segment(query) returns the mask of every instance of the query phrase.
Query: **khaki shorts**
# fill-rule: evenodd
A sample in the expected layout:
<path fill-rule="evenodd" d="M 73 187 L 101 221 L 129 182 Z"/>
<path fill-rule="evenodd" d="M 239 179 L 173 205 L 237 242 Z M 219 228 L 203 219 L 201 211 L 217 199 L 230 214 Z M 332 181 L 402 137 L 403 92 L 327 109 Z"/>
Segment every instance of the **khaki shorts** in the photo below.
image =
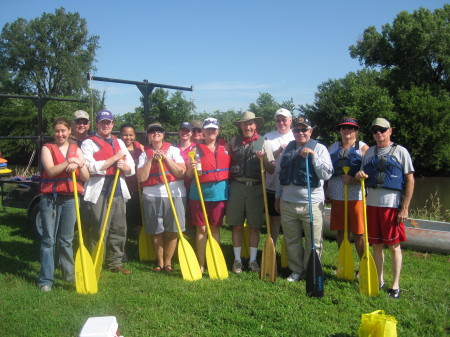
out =
<path fill-rule="evenodd" d="M 247 218 L 247 226 L 254 228 L 259 228 L 263 225 L 264 219 L 264 204 L 262 184 L 249 186 L 233 181 L 230 184 L 230 189 L 226 212 L 226 222 L 231 226 L 242 226 Z"/>

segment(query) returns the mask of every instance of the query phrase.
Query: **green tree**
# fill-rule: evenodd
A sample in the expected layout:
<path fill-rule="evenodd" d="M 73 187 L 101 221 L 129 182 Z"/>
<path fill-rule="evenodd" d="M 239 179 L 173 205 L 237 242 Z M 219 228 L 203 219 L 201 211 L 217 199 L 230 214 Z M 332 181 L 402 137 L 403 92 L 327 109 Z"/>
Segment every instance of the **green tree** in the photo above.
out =
<path fill-rule="evenodd" d="M 30 21 L 20 18 L 13 22 L 5 25 L 0 36 L 0 63 L 5 71 L 0 71 L 0 82 L 4 82 L 5 87 L 9 92 L 34 94 L 45 96 L 59 95 L 66 96 L 79 96 L 88 89 L 85 74 L 95 69 L 93 65 L 99 37 L 88 35 L 86 20 L 80 17 L 79 13 L 66 13 L 65 8 L 59 8 L 53 13 L 43 13 L 41 17 Z"/>
<path fill-rule="evenodd" d="M 450 4 L 445 4 L 442 9 L 437 9 L 433 12 L 424 8 L 415 11 L 411 14 L 405 11 L 399 12 L 392 25 L 388 24 L 384 25 L 380 34 L 372 25 L 364 31 L 363 37 L 356 44 L 349 47 L 351 57 L 359 59 L 360 63 L 368 67 L 379 67 L 389 70 L 389 81 L 390 87 L 394 92 L 399 88 L 407 89 L 413 86 L 429 85 L 433 89 L 445 88 L 450 91 L 450 82 L 449 78 L 450 72 Z"/>
<path fill-rule="evenodd" d="M 276 102 L 272 95 L 268 93 L 260 93 L 255 103 L 250 103 L 249 110 L 255 113 L 256 116 L 264 118 L 264 125 L 259 133 L 264 134 L 275 129 L 274 114 L 280 107 L 280 103 Z"/>
<path fill-rule="evenodd" d="M 344 116 L 350 116 L 358 119 L 361 126 L 360 137 L 369 143 L 373 142 L 372 136 L 368 131 L 370 124 L 375 117 L 384 117 L 390 120 L 395 118 L 394 106 L 387 89 L 380 87 L 379 84 L 382 78 L 382 73 L 374 70 L 362 70 L 355 73 L 351 72 L 341 79 L 335 80 L 330 80 L 319 85 L 318 91 L 315 95 L 315 101 L 313 105 L 303 105 L 299 106 L 300 113 L 310 119 L 315 128 L 314 133 L 314 137 L 320 139 L 325 144 L 329 144 L 335 142 L 338 138 L 338 134 L 334 130 L 340 118 Z"/>

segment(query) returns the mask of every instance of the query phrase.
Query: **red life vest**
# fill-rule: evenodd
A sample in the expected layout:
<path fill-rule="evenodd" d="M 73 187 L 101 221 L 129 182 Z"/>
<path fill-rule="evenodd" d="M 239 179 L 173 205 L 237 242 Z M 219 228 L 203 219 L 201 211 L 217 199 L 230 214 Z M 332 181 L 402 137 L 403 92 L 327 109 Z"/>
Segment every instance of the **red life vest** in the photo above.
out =
<path fill-rule="evenodd" d="M 42 171 L 40 182 L 40 194 L 53 194 L 56 199 L 56 194 L 71 194 L 74 192 L 72 180 L 72 174 L 65 171 L 54 177 L 50 177 L 45 170 Z M 54 165 L 58 165 L 64 162 L 69 158 L 76 157 L 77 150 L 78 148 L 76 144 L 69 144 L 66 158 L 65 158 L 57 145 L 53 143 L 48 143 L 44 145 L 49 149 L 52 156 L 53 161 Z M 80 176 L 78 170 L 76 171 L 77 183 L 77 189 L 78 193 L 84 193 L 83 183 L 79 180 Z"/>
<path fill-rule="evenodd" d="M 140 155 L 144 152 L 141 148 L 141 144 L 137 141 L 133 141 L 134 152 L 130 152 L 135 164 L 135 168 L 137 168 L 138 163 Z M 125 178 L 128 188 L 130 192 L 135 192 L 138 190 L 137 175 L 136 173 L 135 175 L 131 176 Z"/>
<path fill-rule="evenodd" d="M 201 152 L 202 175 L 198 176 L 201 183 L 210 182 L 216 182 L 230 179 L 229 178 L 230 157 L 225 151 L 225 147 L 219 142 L 216 149 L 215 153 L 210 150 L 206 145 L 202 144 L 197 144 L 197 147 Z"/>
<path fill-rule="evenodd" d="M 89 138 L 100 147 L 100 150 L 94 153 L 93 156 L 96 161 L 103 161 L 108 159 L 112 157 L 121 149 L 117 139 L 114 135 L 111 135 L 113 142 L 114 147 L 100 137 L 95 135 Z M 116 171 L 116 166 L 115 164 L 108 168 L 106 172 L 106 176 L 110 175 L 114 175 Z"/>
<path fill-rule="evenodd" d="M 158 161 L 154 160 L 151 167 L 148 179 L 145 182 L 141 183 L 141 186 L 151 186 L 159 184 L 164 184 L 164 179 L 160 171 L 160 167 Z M 178 178 L 174 176 L 163 161 L 162 161 L 165 174 L 168 182 L 176 181 L 179 180 L 183 180 L 183 178 Z M 151 145 L 147 145 L 144 149 L 147 156 L 147 160 L 151 159 L 153 155 L 153 150 Z M 161 151 L 167 154 L 167 152 L 171 144 L 167 142 L 162 143 Z"/>

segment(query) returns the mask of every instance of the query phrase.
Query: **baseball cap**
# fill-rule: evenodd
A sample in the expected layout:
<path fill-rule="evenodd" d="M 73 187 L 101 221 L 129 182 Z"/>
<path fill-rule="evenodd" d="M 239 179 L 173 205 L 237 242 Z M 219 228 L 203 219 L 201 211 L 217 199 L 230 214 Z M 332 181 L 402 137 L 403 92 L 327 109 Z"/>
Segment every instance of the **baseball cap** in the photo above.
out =
<path fill-rule="evenodd" d="M 215 118 L 206 118 L 203 122 L 203 128 L 212 128 L 217 129 L 219 128 L 219 124 L 217 119 Z"/>
<path fill-rule="evenodd" d="M 162 123 L 156 122 L 154 123 L 152 123 L 148 125 L 147 129 L 147 133 L 148 133 L 153 130 L 159 130 L 164 132 L 165 131 L 161 124 Z"/>
<path fill-rule="evenodd" d="M 114 120 L 112 112 L 111 112 L 108 110 L 102 110 L 97 113 L 97 122 L 99 122 L 103 120 L 108 120 L 112 121 Z"/>
<path fill-rule="evenodd" d="M 348 125 L 356 127 L 358 129 L 360 128 L 358 124 L 358 122 L 355 118 L 349 117 L 342 117 L 339 121 L 338 125 L 336 127 L 338 130 L 340 126 L 344 125 Z"/>
<path fill-rule="evenodd" d="M 371 128 L 375 126 L 378 126 L 384 128 L 391 128 L 389 121 L 383 118 L 376 118 L 372 123 Z"/>
<path fill-rule="evenodd" d="M 292 118 L 292 115 L 290 111 L 284 108 L 282 108 L 278 109 L 275 113 L 275 117 L 279 116 L 280 115 L 288 118 Z"/>
<path fill-rule="evenodd" d="M 187 122 L 182 122 L 180 125 L 178 130 L 180 130 L 184 128 L 189 129 L 187 130 L 192 131 L 193 127 L 191 123 Z"/>
<path fill-rule="evenodd" d="M 300 125 L 304 125 L 305 126 L 309 129 L 312 127 L 310 122 L 309 119 L 300 116 L 300 117 L 295 118 L 293 121 L 292 126 L 295 127 Z"/>
<path fill-rule="evenodd" d="M 191 123 L 193 128 L 197 128 L 201 129 L 203 126 L 203 122 L 199 120 L 195 120 Z"/>
<path fill-rule="evenodd" d="M 86 111 L 82 110 L 78 110 L 74 112 L 74 120 L 81 119 L 85 119 L 89 120 L 89 115 Z"/>

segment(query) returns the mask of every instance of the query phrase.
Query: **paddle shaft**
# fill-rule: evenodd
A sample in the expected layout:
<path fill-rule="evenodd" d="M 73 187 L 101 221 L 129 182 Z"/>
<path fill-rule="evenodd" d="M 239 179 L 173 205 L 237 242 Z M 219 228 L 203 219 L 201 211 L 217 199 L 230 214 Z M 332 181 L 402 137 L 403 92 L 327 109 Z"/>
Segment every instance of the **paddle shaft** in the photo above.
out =
<path fill-rule="evenodd" d="M 344 184 L 344 240 L 347 240 L 348 236 L 348 185 L 346 184 Z M 344 166 L 343 169 L 344 174 L 347 175 L 349 171 L 350 168 L 348 166 Z"/>
<path fill-rule="evenodd" d="M 265 159 L 262 157 L 260 157 L 261 174 L 262 182 L 263 196 L 264 200 L 265 214 L 268 237 L 271 237 L 270 218 L 269 216 L 268 203 L 266 189 L 265 173 L 263 161 Z"/>

